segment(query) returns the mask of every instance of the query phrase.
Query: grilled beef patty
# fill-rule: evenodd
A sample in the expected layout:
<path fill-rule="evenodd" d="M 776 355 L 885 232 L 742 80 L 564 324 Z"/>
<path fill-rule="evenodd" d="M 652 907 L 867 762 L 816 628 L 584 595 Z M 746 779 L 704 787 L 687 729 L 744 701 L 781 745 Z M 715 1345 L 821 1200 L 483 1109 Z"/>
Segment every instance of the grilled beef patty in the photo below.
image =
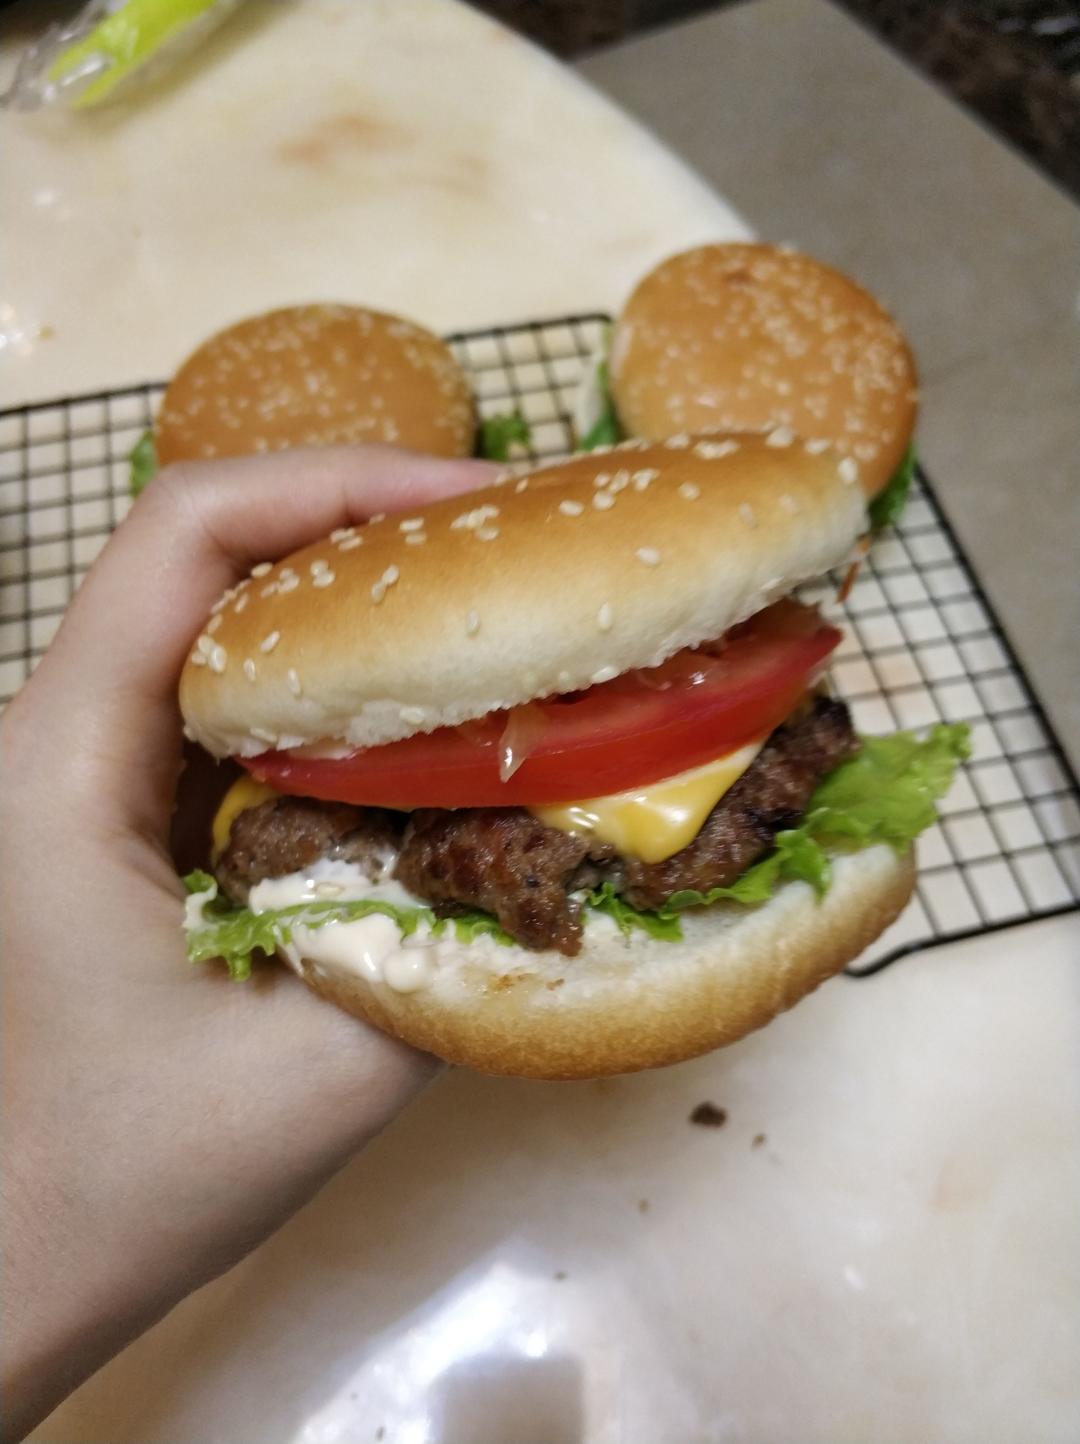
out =
<path fill-rule="evenodd" d="M 446 916 L 470 907 L 489 911 L 521 945 L 535 949 L 553 948 L 571 957 L 580 951 L 583 937 L 579 906 L 570 894 L 609 880 L 636 908 L 655 909 L 676 891 L 729 885 L 768 850 L 777 832 L 798 822 L 817 783 L 859 747 L 845 704 L 820 696 L 798 715 L 772 733 L 753 764 L 713 809 L 694 841 L 673 856 L 655 865 L 618 855 L 612 846 L 547 827 L 523 808 L 422 809 L 405 818 L 382 810 L 284 796 L 243 813 L 233 823 L 229 844 L 216 864 L 217 878 L 230 897 L 243 902 L 251 886 L 265 878 L 301 870 L 324 855 L 356 862 L 374 877 L 386 874 L 388 857 L 399 848 L 395 875 L 405 887 Z"/>
<path fill-rule="evenodd" d="M 241 812 L 232 823 L 227 846 L 215 862 L 214 871 L 222 890 L 235 902 L 246 903 L 251 887 L 266 879 L 301 871 L 324 857 L 358 864 L 372 878 L 388 875 L 400 845 L 404 819 L 402 815 L 376 808 L 366 808 L 299 797 L 280 796 Z"/>

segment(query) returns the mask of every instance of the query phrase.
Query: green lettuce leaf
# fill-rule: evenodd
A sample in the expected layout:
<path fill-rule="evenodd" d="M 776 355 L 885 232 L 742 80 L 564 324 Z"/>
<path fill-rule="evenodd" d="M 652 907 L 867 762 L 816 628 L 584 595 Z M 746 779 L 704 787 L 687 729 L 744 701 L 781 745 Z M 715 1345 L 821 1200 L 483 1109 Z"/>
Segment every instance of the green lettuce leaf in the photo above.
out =
<path fill-rule="evenodd" d="M 897 522 L 906 505 L 916 467 L 915 443 L 911 443 L 894 473 L 885 487 L 870 503 L 868 510 L 872 530 L 878 531 Z"/>
<path fill-rule="evenodd" d="M 477 449 L 479 457 L 495 461 L 509 461 L 512 445 L 517 444 L 527 447 L 531 441 L 531 428 L 520 412 L 503 413 L 486 417 L 481 420 Z"/>
<path fill-rule="evenodd" d="M 937 819 L 936 801 L 949 789 L 958 763 L 970 755 L 969 729 L 963 724 L 937 724 L 923 739 L 910 732 L 862 739 L 861 752 L 828 775 L 816 789 L 800 826 L 777 834 L 774 849 L 729 886 L 701 892 L 687 890 L 674 894 L 660 910 L 660 916 L 671 916 L 684 909 L 724 900 L 752 904 L 766 901 L 781 882 L 798 879 L 809 883 L 821 897 L 831 882 L 830 854 L 885 843 L 902 852 Z"/>
<path fill-rule="evenodd" d="M 190 896 L 201 899 L 196 916 L 188 922 L 187 945 L 188 957 L 193 963 L 222 958 L 234 980 L 246 980 L 250 975 L 253 956 L 257 953 L 272 955 L 279 946 L 292 942 L 292 928 L 299 924 L 313 930 L 334 922 L 352 921 L 376 912 L 392 918 L 406 938 L 424 923 L 438 936 L 451 929 L 460 941 L 469 942 L 481 935 L 491 936 L 500 944 L 511 945 L 513 941 L 493 917 L 477 910 L 452 919 L 439 919 L 426 907 L 402 907 L 377 899 L 334 902 L 314 901 L 259 913 L 245 907 L 235 907 L 219 896 L 217 881 L 206 872 L 194 871 L 182 880 Z"/>
<path fill-rule="evenodd" d="M 152 430 L 146 430 L 128 455 L 130 468 L 129 483 L 131 495 L 136 498 L 157 473 L 158 465 Z"/>
<path fill-rule="evenodd" d="M 669 941 L 679 941 L 682 937 L 682 928 L 675 917 L 662 917 L 659 913 L 637 910 L 616 893 L 611 883 L 604 883 L 600 888 L 588 892 L 585 897 L 585 908 L 606 914 L 613 919 L 623 934 L 628 935 L 636 928 L 644 931 L 654 938 Z"/>
<path fill-rule="evenodd" d="M 608 361 L 602 360 L 598 363 L 596 374 L 598 384 L 603 393 L 603 407 L 600 415 L 585 435 L 578 441 L 578 450 L 584 452 L 590 451 L 602 445 L 614 445 L 624 438 L 615 408 L 610 389 Z"/>

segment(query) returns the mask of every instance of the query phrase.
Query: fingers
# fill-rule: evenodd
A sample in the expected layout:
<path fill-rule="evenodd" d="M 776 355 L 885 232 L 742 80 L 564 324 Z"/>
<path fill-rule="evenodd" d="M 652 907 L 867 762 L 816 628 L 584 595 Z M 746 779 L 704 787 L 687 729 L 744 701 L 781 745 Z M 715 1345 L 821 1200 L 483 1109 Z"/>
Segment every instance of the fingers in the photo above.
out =
<path fill-rule="evenodd" d="M 122 792 L 136 774 L 151 781 L 156 793 L 172 793 L 178 745 L 177 680 L 187 651 L 214 600 L 257 561 L 277 558 L 341 526 L 361 521 L 373 514 L 414 507 L 488 483 L 495 469 L 483 462 L 438 460 L 384 448 L 330 448 L 167 468 L 149 487 L 93 566 L 27 691 L 47 744 L 63 754 L 78 746 L 110 770 Z M 95 768 L 94 787 L 103 781 Z"/>

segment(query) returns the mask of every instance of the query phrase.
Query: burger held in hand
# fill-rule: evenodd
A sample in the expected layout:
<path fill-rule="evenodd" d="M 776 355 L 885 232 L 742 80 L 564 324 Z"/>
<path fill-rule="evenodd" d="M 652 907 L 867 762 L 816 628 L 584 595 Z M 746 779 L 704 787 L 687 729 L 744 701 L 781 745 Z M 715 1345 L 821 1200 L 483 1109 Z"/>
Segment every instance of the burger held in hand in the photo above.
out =
<path fill-rule="evenodd" d="M 181 704 L 188 732 L 217 757 L 237 757 L 247 774 L 227 795 L 214 824 L 212 871 L 188 878 L 187 936 L 193 960 L 222 959 L 242 979 L 256 958 L 277 953 L 318 993 L 406 1042 L 481 1071 L 551 1078 L 593 1077 L 679 1061 L 733 1040 L 768 1021 L 853 958 L 899 914 L 913 889 L 912 845 L 964 749 L 963 728 L 863 740 L 821 681 L 841 633 L 791 590 L 846 560 L 865 523 L 865 502 L 850 459 L 780 431 L 632 443 L 557 463 L 409 514 L 348 528 L 273 565 L 263 564 L 219 601 L 181 676 Z"/>

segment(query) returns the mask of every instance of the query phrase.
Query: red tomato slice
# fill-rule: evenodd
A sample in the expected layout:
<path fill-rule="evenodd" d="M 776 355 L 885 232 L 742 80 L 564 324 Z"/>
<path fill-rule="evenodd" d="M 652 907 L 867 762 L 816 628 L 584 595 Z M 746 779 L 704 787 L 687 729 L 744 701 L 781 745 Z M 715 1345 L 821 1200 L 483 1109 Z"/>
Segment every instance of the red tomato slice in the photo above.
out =
<path fill-rule="evenodd" d="M 551 804 L 613 793 L 649 784 L 712 760 L 772 731 L 791 712 L 842 635 L 811 609 L 789 599 L 775 604 L 729 632 L 720 642 L 678 653 L 658 668 L 636 671 L 578 693 L 555 697 L 465 724 L 360 751 L 340 759 L 312 758 L 284 752 L 269 752 L 242 762 L 253 775 L 285 793 L 401 809 Z M 516 766 L 509 777 L 504 754 L 509 745 Z"/>

